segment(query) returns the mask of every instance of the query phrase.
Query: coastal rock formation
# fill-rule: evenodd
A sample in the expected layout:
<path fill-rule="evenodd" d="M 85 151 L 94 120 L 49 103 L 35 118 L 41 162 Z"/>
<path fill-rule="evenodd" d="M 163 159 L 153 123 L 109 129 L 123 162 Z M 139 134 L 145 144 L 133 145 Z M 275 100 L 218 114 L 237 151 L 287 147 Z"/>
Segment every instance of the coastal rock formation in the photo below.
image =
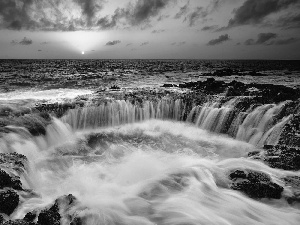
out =
<path fill-rule="evenodd" d="M 281 145 L 271 146 L 273 145 L 265 145 L 263 150 L 260 152 L 258 151 L 249 153 L 248 156 L 254 158 L 254 159 L 258 159 L 263 161 L 271 167 L 280 169 L 297 171 L 300 170 L 300 150 L 299 148 Z"/>
<path fill-rule="evenodd" d="M 281 198 L 281 194 L 284 188 L 280 186 L 272 181 L 270 177 L 266 174 L 261 172 L 250 170 L 244 169 L 246 170 L 237 169 L 229 174 L 229 177 L 232 182 L 230 187 L 231 189 L 240 191 L 244 193 L 250 197 L 251 198 L 270 198 L 279 199 Z"/>

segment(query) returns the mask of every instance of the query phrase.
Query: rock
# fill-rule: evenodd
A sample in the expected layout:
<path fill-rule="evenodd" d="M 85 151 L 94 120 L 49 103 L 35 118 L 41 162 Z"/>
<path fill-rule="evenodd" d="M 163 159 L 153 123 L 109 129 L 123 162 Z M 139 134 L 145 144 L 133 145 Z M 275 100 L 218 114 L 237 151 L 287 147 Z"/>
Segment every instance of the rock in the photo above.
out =
<path fill-rule="evenodd" d="M 232 182 L 231 186 L 230 187 L 231 189 L 240 191 L 244 193 L 250 197 L 251 198 L 269 198 L 280 199 L 283 188 L 277 184 L 271 181 L 271 179 L 267 174 L 260 172 L 246 169 L 244 170 L 237 169 L 229 174 L 229 178 Z"/>
<path fill-rule="evenodd" d="M 33 222 L 28 222 L 24 220 L 12 220 L 14 221 L 10 220 L 6 222 L 2 225 L 35 225 L 35 223 Z"/>
<path fill-rule="evenodd" d="M 10 215 L 17 207 L 19 203 L 19 196 L 15 191 L 11 190 L 3 190 L 1 191 L 0 192 L 0 212 L 4 213 L 8 215 Z"/>
<path fill-rule="evenodd" d="M 75 218 L 73 215 L 70 215 L 69 209 L 77 203 L 77 199 L 72 195 L 70 193 L 70 195 L 60 197 L 60 198 L 56 199 L 54 204 L 48 209 L 46 209 L 42 210 L 38 216 L 38 220 L 37 225 L 60 225 L 60 222 L 63 217 L 65 219 L 63 220 L 74 221 L 73 225 L 78 224 L 78 225 L 81 223 L 74 223 L 81 220 Z M 59 214 L 62 213 L 63 215 Z"/>
<path fill-rule="evenodd" d="M 22 184 L 18 177 L 16 176 L 10 175 L 6 172 L 5 171 L 0 169 L 0 189 L 3 189 L 5 187 L 9 187 L 18 190 L 22 190 Z"/>
<path fill-rule="evenodd" d="M 57 202 L 55 202 L 53 206 L 52 206 L 48 209 L 42 210 L 39 215 L 37 224 L 40 225 L 60 225 L 60 221 L 61 217 L 59 211 L 59 207 Z"/>
<path fill-rule="evenodd" d="M 26 156 L 16 153 L 0 153 L 0 168 L 13 170 L 19 174 L 23 173 L 24 172 L 26 168 L 27 160 Z"/>
<path fill-rule="evenodd" d="M 300 147 L 300 113 L 296 114 L 298 115 L 293 115 L 293 117 L 291 119 L 284 127 L 279 140 L 279 145 L 285 145 L 297 147 Z"/>
<path fill-rule="evenodd" d="M 291 170 L 296 171 L 300 170 L 300 150 L 299 148 L 281 145 L 265 145 L 263 151 L 261 152 L 253 152 L 248 154 L 250 157 L 261 160 L 268 164 L 270 167 L 275 168 L 287 170 Z"/>
<path fill-rule="evenodd" d="M 292 196 L 290 196 L 286 197 L 287 202 L 290 204 L 299 204 L 300 202 L 300 177 L 298 176 L 287 176 L 282 179 L 285 183 L 285 185 L 291 188 L 292 192 Z"/>

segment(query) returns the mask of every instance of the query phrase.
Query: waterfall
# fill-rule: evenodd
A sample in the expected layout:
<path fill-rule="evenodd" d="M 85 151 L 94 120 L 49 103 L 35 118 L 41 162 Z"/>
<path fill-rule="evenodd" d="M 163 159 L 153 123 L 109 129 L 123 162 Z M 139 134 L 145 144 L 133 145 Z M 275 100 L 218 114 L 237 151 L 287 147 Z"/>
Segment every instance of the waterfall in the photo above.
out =
<path fill-rule="evenodd" d="M 182 120 L 185 108 L 181 100 L 162 99 L 155 103 L 151 101 L 145 101 L 141 104 L 136 103 L 134 104 L 128 101 L 122 100 L 118 100 L 105 103 L 95 107 L 88 107 L 72 109 L 63 117 L 60 119 L 64 122 L 70 124 L 73 129 L 82 129 L 113 126 L 129 123 L 132 123 L 152 119 L 165 119 Z"/>
<path fill-rule="evenodd" d="M 60 119 L 68 124 L 75 130 L 115 126 L 130 123 L 138 122 L 153 119 L 182 121 L 184 120 L 210 132 L 227 134 L 235 138 L 252 144 L 258 146 L 262 146 L 265 144 L 277 144 L 282 130 L 285 124 L 289 121 L 290 117 L 285 117 L 278 121 L 274 121 L 274 117 L 279 114 L 286 103 L 282 103 L 277 105 L 273 104 L 268 104 L 255 107 L 252 104 L 246 112 L 239 110 L 237 104 L 245 99 L 238 97 L 224 103 L 223 104 L 219 101 L 211 102 L 207 102 L 202 105 L 197 105 L 191 108 L 185 119 L 186 105 L 181 99 L 174 100 L 166 98 L 156 101 L 145 101 L 141 103 L 133 103 L 129 101 L 121 100 L 117 100 L 103 103 L 98 106 L 93 106 L 80 108 L 70 109 L 66 115 Z"/>

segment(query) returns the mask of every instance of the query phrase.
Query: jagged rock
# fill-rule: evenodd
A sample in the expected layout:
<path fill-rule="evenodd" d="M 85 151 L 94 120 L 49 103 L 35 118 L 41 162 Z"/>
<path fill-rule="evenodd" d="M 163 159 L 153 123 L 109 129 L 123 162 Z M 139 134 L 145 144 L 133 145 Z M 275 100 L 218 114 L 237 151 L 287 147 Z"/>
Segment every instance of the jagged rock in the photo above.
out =
<path fill-rule="evenodd" d="M 3 190 L 1 191 L 0 192 L 0 212 L 4 213 L 8 215 L 10 215 L 17 207 L 19 203 L 19 196 L 15 191 L 11 190 Z"/>
<path fill-rule="evenodd" d="M 250 157 L 261 160 L 268 164 L 270 167 L 275 168 L 287 170 L 293 170 L 295 171 L 300 170 L 300 149 L 298 148 L 288 146 L 278 145 L 273 146 L 271 145 L 265 145 L 263 151 L 261 152 L 253 152 L 248 154 Z"/>
<path fill-rule="evenodd" d="M 291 119 L 285 126 L 280 137 L 279 144 L 280 145 L 285 145 L 297 147 L 300 147 L 300 113 L 297 113 L 299 114 L 293 116 Z"/>
<path fill-rule="evenodd" d="M 240 191 L 244 193 L 250 197 L 251 198 L 270 198 L 279 199 L 281 198 L 281 194 L 284 188 L 280 186 L 272 181 L 270 177 L 266 174 L 261 172 L 246 169 L 244 170 L 237 169 L 229 174 L 229 178 L 232 182 L 232 183 L 230 187 L 231 189 Z"/>
<path fill-rule="evenodd" d="M 68 209 L 73 206 L 77 202 L 76 198 L 72 195 L 70 193 L 70 195 L 59 197 L 61 198 L 56 199 L 54 204 L 48 209 L 46 209 L 42 210 L 38 216 L 38 220 L 37 225 L 59 225 L 62 217 L 63 219 L 66 215 L 70 221 L 74 221 L 75 220 L 74 225 L 75 225 L 77 220 L 76 221 L 74 217 L 73 215 L 69 215 Z M 60 213 L 61 211 L 63 214 L 62 216 Z M 79 224 L 81 223 L 76 223 Z"/>
<path fill-rule="evenodd" d="M 60 225 L 60 221 L 61 217 L 59 211 L 59 207 L 57 202 L 55 202 L 53 206 L 52 206 L 48 209 L 42 210 L 39 215 L 37 224 L 40 225 Z"/>
<path fill-rule="evenodd" d="M 27 160 L 26 156 L 16 153 L 0 153 L 0 168 L 13 170 L 20 174 L 24 172 L 26 164 L 27 164 Z"/>
<path fill-rule="evenodd" d="M 287 198 L 288 203 L 292 204 L 296 203 L 300 203 L 300 177 L 298 176 L 287 176 L 283 178 L 283 180 L 285 183 L 285 185 L 291 187 L 293 195 L 288 197 Z"/>
<path fill-rule="evenodd" d="M 10 175 L 6 172 L 5 171 L 0 169 L 0 189 L 3 189 L 5 187 L 9 187 L 18 190 L 22 190 L 22 184 L 18 177 L 16 176 Z"/>
<path fill-rule="evenodd" d="M 14 221 L 10 220 L 8 221 L 7 221 L 2 225 L 35 225 L 35 224 L 34 222 L 30 222 L 23 220 L 12 220 Z"/>

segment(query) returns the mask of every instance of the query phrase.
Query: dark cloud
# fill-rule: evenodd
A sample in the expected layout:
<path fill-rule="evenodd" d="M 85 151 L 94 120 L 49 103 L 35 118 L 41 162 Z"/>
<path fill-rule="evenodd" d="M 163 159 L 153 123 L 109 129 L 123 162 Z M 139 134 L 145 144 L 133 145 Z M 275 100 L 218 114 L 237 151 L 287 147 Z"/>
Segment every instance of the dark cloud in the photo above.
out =
<path fill-rule="evenodd" d="M 285 9 L 291 5 L 296 3 L 300 0 L 246 0 L 242 6 L 235 10 L 234 15 L 234 17 L 229 21 L 228 26 L 229 27 L 251 24 L 257 24 L 261 22 L 267 16 L 273 13 L 278 12 L 284 9 Z"/>
<path fill-rule="evenodd" d="M 155 34 L 165 32 L 165 30 L 164 29 L 160 29 L 158 30 L 154 30 L 151 32 Z"/>
<path fill-rule="evenodd" d="M 43 51 L 39 49 L 38 51 L 40 52 Z"/>
<path fill-rule="evenodd" d="M 255 40 L 253 39 L 248 39 L 243 43 L 246 45 L 255 45 Z"/>
<path fill-rule="evenodd" d="M 188 1 L 184 6 L 180 7 L 180 9 L 178 13 L 175 13 L 177 14 L 173 17 L 176 19 L 178 19 L 182 17 L 182 16 L 187 14 L 188 10 L 188 8 L 190 1 Z"/>
<path fill-rule="evenodd" d="M 276 40 L 271 42 L 271 44 L 276 45 L 286 45 L 294 43 L 299 41 L 299 38 L 285 38 L 287 39 L 282 39 Z"/>
<path fill-rule="evenodd" d="M 220 44 L 231 39 L 229 38 L 228 34 L 223 34 L 225 35 L 220 35 L 217 39 L 213 39 L 208 42 L 207 45 L 213 46 L 214 45 Z"/>
<path fill-rule="evenodd" d="M 161 10 L 167 6 L 169 2 L 174 1 L 172 0 L 138 0 L 135 5 L 131 4 L 129 4 L 127 8 L 123 10 L 123 12 L 125 16 L 129 21 L 132 25 L 138 25 L 145 22 L 148 22 L 150 18 L 158 15 Z"/>
<path fill-rule="evenodd" d="M 204 18 L 208 15 L 208 12 L 202 7 L 196 7 L 196 9 L 187 16 L 184 21 L 188 21 L 189 26 L 194 26 L 196 21 L 201 18 L 203 19 Z"/>
<path fill-rule="evenodd" d="M 171 45 L 176 45 L 176 42 L 172 42 L 174 43 L 171 43 Z"/>
<path fill-rule="evenodd" d="M 34 42 L 32 40 L 26 37 L 24 37 L 21 41 L 13 40 L 11 42 L 12 45 L 18 45 L 16 44 L 23 45 L 30 45 Z"/>
<path fill-rule="evenodd" d="M 65 31 L 84 30 L 89 29 L 95 26 L 96 17 L 98 12 L 101 11 L 104 0 L 71 0 L 67 1 L 49 0 L 0 0 L 0 16 L 1 20 L 0 25 L 0 29 L 25 30 L 61 31 Z"/>
<path fill-rule="evenodd" d="M 34 42 L 32 40 L 25 37 L 19 42 L 19 44 L 24 45 L 30 45 Z"/>
<path fill-rule="evenodd" d="M 132 43 L 129 43 L 125 46 L 127 47 L 132 45 Z"/>
<path fill-rule="evenodd" d="M 254 39 L 250 39 L 246 40 L 244 44 L 247 45 L 269 45 L 270 43 L 269 41 L 273 39 L 277 38 L 278 35 L 274 33 L 259 33 L 256 42 Z"/>
<path fill-rule="evenodd" d="M 277 34 L 273 33 L 260 33 L 259 35 L 258 33 L 258 38 L 256 42 L 256 44 L 264 44 L 268 41 L 277 37 Z"/>
<path fill-rule="evenodd" d="M 219 27 L 217 25 L 214 25 L 210 26 L 205 26 L 200 30 L 205 31 L 209 31 L 217 29 Z"/>
<path fill-rule="evenodd" d="M 139 46 L 144 46 L 149 44 L 149 42 L 144 42 Z"/>
<path fill-rule="evenodd" d="M 111 46 L 116 45 L 122 42 L 119 40 L 113 40 L 115 41 L 110 41 L 106 43 L 106 46 Z"/>
<path fill-rule="evenodd" d="M 82 15 L 86 17 L 87 25 L 89 27 L 93 25 L 93 20 L 97 12 L 101 10 L 102 8 L 102 6 L 103 0 L 75 0 L 76 3 L 81 6 L 82 11 Z"/>
<path fill-rule="evenodd" d="M 187 43 L 184 41 L 180 42 L 179 41 L 178 46 L 186 45 L 185 44 Z"/>
<path fill-rule="evenodd" d="M 300 14 L 289 14 L 281 17 L 276 21 L 276 25 L 280 27 L 282 27 L 286 29 L 300 28 Z"/>

